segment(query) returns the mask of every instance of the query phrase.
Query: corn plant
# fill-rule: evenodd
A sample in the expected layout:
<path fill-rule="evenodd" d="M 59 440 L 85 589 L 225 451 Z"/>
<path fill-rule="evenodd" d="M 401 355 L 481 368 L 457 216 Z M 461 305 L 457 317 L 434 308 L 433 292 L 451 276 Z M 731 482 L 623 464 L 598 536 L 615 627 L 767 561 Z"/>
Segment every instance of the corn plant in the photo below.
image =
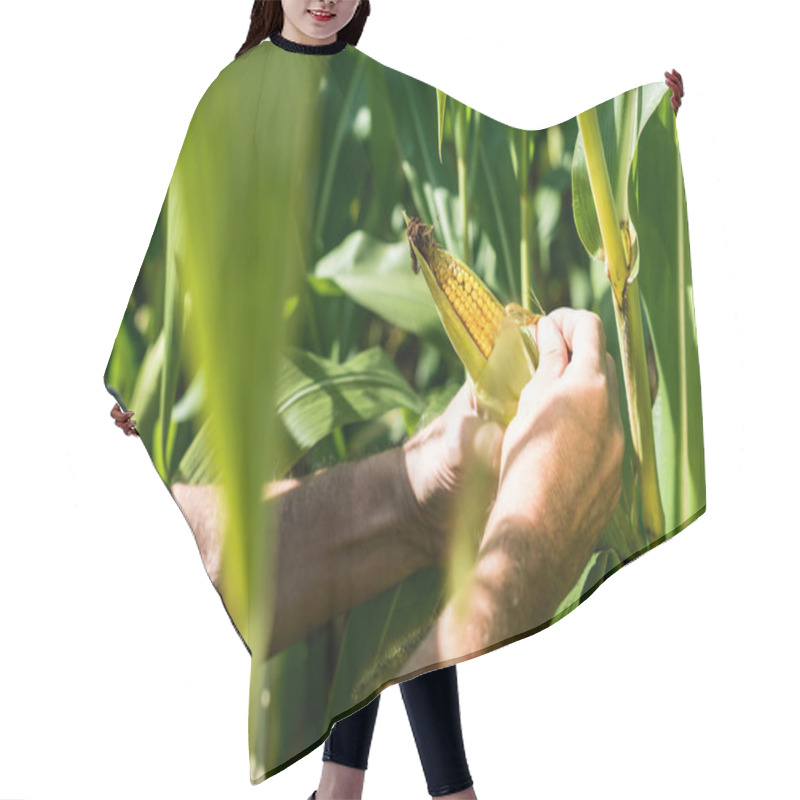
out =
<path fill-rule="evenodd" d="M 275 519 L 262 487 L 271 478 L 303 475 L 397 445 L 443 410 L 466 376 L 497 421 L 507 423 L 539 360 L 529 329 L 539 313 L 564 304 L 596 310 L 604 320 L 610 351 L 619 364 L 622 411 L 629 420 L 622 500 L 578 583 L 564 599 L 553 620 L 570 611 L 620 565 L 700 513 L 705 504 L 697 363 L 685 205 L 672 111 L 662 85 L 643 87 L 547 131 L 522 131 L 498 122 L 418 81 L 365 58 L 346 68 L 334 58 L 326 75 L 321 60 L 298 58 L 282 93 L 259 96 L 259 81 L 230 81 L 249 117 L 237 121 L 243 140 L 232 143 L 226 89 L 203 98 L 205 119 L 219 124 L 190 130 L 106 371 L 106 384 L 125 408 L 135 409 L 142 438 L 164 482 L 217 483 L 223 486 L 232 527 L 227 531 L 221 591 L 227 609 L 253 654 L 249 714 L 252 781 L 261 781 L 322 742 L 332 722 L 371 701 L 382 688 L 402 678 L 402 666 L 430 628 L 470 565 L 476 530 L 457 538 L 445 565 L 430 566 L 334 618 L 276 654 L 270 648 L 275 562 Z M 252 130 L 269 130 L 269 145 L 254 158 Z M 316 180 L 293 180 L 303 169 Z M 294 187 L 285 195 L 270 187 Z"/>

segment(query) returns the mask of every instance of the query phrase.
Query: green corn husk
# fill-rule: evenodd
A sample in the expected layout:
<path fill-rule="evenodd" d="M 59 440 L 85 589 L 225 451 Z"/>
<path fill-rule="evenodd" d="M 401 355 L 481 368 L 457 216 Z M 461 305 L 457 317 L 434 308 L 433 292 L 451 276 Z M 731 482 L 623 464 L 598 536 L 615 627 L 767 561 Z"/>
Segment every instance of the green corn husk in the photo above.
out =
<path fill-rule="evenodd" d="M 503 306 L 477 274 L 457 258 L 443 249 L 434 241 L 432 225 L 427 225 L 417 218 L 410 218 L 404 213 L 414 272 L 422 270 L 444 328 L 472 383 L 476 396 L 491 418 L 504 426 L 515 416 L 521 390 L 533 376 L 538 365 L 538 349 L 530 326 L 534 326 L 542 315 L 532 313 L 513 303 Z"/>

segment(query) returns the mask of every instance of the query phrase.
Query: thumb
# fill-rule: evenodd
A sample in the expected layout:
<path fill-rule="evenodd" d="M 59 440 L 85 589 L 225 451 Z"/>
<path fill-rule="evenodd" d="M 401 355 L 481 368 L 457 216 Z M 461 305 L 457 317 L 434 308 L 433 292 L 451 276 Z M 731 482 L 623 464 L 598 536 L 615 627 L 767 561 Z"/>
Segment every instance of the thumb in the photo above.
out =
<path fill-rule="evenodd" d="M 478 459 L 495 475 L 499 475 L 501 454 L 504 430 L 496 421 L 483 421 L 473 436 L 473 449 Z"/>
<path fill-rule="evenodd" d="M 560 331 L 554 322 L 546 316 L 540 319 L 536 326 L 536 339 L 539 352 L 539 365 L 536 372 L 537 376 L 541 375 L 545 379 L 554 379 L 559 377 L 565 370 L 569 362 L 569 356 L 566 343 Z"/>

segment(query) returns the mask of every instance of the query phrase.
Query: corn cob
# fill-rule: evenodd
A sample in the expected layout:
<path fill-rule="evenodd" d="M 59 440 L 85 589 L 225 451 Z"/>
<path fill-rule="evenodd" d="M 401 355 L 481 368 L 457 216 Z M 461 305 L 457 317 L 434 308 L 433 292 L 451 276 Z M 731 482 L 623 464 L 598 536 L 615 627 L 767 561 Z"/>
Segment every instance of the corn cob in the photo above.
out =
<path fill-rule="evenodd" d="M 435 242 L 432 225 L 427 225 L 417 218 L 410 218 L 404 213 L 414 274 L 422 270 L 444 328 L 472 383 L 478 398 L 491 417 L 504 425 L 515 415 L 521 389 L 532 377 L 538 364 L 538 349 L 529 326 L 534 326 L 542 315 L 532 313 L 515 303 L 502 305 L 478 275 L 457 258 L 443 249 Z"/>

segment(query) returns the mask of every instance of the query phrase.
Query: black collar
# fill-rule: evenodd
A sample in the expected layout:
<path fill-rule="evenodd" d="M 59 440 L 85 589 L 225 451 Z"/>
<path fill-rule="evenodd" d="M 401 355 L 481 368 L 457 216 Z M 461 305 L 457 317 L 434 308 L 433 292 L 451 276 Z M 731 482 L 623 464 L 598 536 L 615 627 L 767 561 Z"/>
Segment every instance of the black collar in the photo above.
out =
<path fill-rule="evenodd" d="M 325 55 L 337 53 L 345 49 L 348 43 L 345 38 L 339 38 L 331 43 L 320 45 L 308 45 L 295 42 L 284 37 L 277 31 L 270 37 L 270 41 L 277 46 L 286 51 L 314 55 Z"/>

